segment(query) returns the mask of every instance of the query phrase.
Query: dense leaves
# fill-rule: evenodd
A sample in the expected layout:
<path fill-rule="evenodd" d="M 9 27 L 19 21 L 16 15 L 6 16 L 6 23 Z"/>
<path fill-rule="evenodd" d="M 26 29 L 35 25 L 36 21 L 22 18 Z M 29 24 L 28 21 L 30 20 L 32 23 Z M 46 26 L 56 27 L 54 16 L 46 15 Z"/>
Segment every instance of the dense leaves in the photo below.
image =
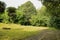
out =
<path fill-rule="evenodd" d="M 5 10 L 6 4 L 4 2 L 0 1 L 0 22 L 2 22 L 4 18 L 3 17 L 4 14 L 2 14 Z"/>
<path fill-rule="evenodd" d="M 36 9 L 32 3 L 32 2 L 29 1 L 23 4 L 17 8 L 13 7 L 9 7 L 6 9 L 5 10 L 6 4 L 4 2 L 0 2 L 0 22 L 7 23 L 15 23 L 23 25 L 27 25 L 40 26 L 48 26 L 58 28 L 60 28 L 60 1 L 58 0 L 41 0 L 41 1 L 43 5 L 41 8 L 42 9 L 36 10 Z M 4 14 L 1 14 L 2 13 Z"/>
<path fill-rule="evenodd" d="M 36 9 L 33 4 L 29 1 L 27 2 L 21 6 L 18 7 L 18 12 L 23 12 L 22 15 L 23 17 L 19 19 L 23 21 L 19 22 L 24 25 L 30 25 L 30 22 L 31 16 L 35 15 L 37 13 L 36 10 Z"/>
<path fill-rule="evenodd" d="M 0 1 L 0 13 L 3 13 L 5 9 L 6 5 L 4 2 Z"/>
<path fill-rule="evenodd" d="M 60 28 L 60 1 L 58 0 L 42 0 L 43 5 L 46 6 L 48 12 L 50 13 L 51 17 L 50 22 L 51 26 L 58 28 Z"/>
<path fill-rule="evenodd" d="M 13 7 L 9 7 L 7 8 L 8 16 L 15 16 L 16 10 L 17 9 Z"/>
<path fill-rule="evenodd" d="M 50 22 L 49 24 L 50 19 L 50 15 L 49 14 L 46 10 L 46 7 L 44 5 L 39 11 L 38 9 L 38 13 L 36 15 L 32 16 L 31 23 L 32 25 L 37 26 L 49 26 Z"/>
<path fill-rule="evenodd" d="M 14 7 L 8 7 L 7 10 L 9 18 L 9 21 L 14 22 L 15 22 L 16 18 L 16 8 Z"/>

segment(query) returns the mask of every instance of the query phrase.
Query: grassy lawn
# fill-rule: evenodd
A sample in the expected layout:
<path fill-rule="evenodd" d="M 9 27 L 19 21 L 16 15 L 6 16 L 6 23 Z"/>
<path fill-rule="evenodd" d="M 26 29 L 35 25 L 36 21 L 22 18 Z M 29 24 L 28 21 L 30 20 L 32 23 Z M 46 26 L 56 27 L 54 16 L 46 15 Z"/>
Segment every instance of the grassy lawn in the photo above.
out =
<path fill-rule="evenodd" d="M 38 34 L 41 30 L 48 29 L 50 28 L 46 27 L 39 27 L 27 26 L 22 26 L 18 24 L 8 24 L 0 23 L 0 40 L 21 40 L 30 36 L 32 36 Z M 4 28 L 12 28 L 10 30 L 2 29 Z"/>

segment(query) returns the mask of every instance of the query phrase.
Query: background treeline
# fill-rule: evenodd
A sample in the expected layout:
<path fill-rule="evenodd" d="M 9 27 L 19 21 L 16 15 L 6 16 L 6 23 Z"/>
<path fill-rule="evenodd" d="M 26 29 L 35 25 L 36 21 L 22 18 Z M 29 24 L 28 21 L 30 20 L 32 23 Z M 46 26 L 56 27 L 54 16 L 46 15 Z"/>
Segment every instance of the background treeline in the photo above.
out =
<path fill-rule="evenodd" d="M 40 0 L 45 7 L 46 7 L 47 11 L 51 17 L 50 19 L 50 23 L 49 21 L 51 27 L 60 28 L 60 0 Z"/>
<path fill-rule="evenodd" d="M 50 27 L 56 27 L 56 28 L 59 28 L 60 27 L 60 9 L 59 8 L 57 9 L 57 7 L 55 7 L 55 10 L 54 7 L 52 6 L 54 3 L 51 3 L 51 4 L 47 3 L 46 1 L 42 2 L 42 3 L 44 6 L 42 6 L 42 8 L 40 10 L 37 9 L 37 11 L 33 4 L 29 1 L 21 5 L 21 6 L 19 6 L 18 8 L 15 8 L 15 7 L 8 7 L 8 8 L 6 8 L 6 4 L 3 2 L 0 1 L 0 21 L 1 23 L 16 23 L 16 24 L 21 24 L 21 25 L 32 25 L 32 26 L 46 26 L 47 27 L 47 26 L 50 26 Z M 48 4 L 48 5 L 47 5 Z M 57 4 L 56 4 L 57 5 Z M 59 7 L 59 6 L 58 6 Z M 56 14 L 57 13 L 57 14 Z"/>

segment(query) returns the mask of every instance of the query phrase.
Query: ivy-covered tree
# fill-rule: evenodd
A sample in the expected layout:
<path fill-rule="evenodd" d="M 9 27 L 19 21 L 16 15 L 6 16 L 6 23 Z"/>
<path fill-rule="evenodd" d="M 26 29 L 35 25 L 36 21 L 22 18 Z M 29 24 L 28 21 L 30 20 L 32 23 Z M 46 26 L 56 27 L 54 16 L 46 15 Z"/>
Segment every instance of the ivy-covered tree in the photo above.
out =
<path fill-rule="evenodd" d="M 26 3 L 21 5 L 21 6 L 18 7 L 18 11 L 23 12 L 23 14 L 21 13 L 23 16 L 23 18 L 19 19 L 24 21 L 19 22 L 23 25 L 30 25 L 30 21 L 31 17 L 32 16 L 36 14 L 36 9 L 33 4 L 29 1 L 27 2 Z"/>

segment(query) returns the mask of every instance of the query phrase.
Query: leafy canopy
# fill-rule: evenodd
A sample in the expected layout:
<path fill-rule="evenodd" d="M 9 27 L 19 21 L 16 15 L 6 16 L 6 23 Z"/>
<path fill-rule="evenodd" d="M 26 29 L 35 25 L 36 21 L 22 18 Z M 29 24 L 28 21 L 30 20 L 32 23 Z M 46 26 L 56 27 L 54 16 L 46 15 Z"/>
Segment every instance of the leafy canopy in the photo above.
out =
<path fill-rule="evenodd" d="M 4 2 L 0 1 L 0 13 L 3 13 L 6 7 L 6 4 Z"/>

